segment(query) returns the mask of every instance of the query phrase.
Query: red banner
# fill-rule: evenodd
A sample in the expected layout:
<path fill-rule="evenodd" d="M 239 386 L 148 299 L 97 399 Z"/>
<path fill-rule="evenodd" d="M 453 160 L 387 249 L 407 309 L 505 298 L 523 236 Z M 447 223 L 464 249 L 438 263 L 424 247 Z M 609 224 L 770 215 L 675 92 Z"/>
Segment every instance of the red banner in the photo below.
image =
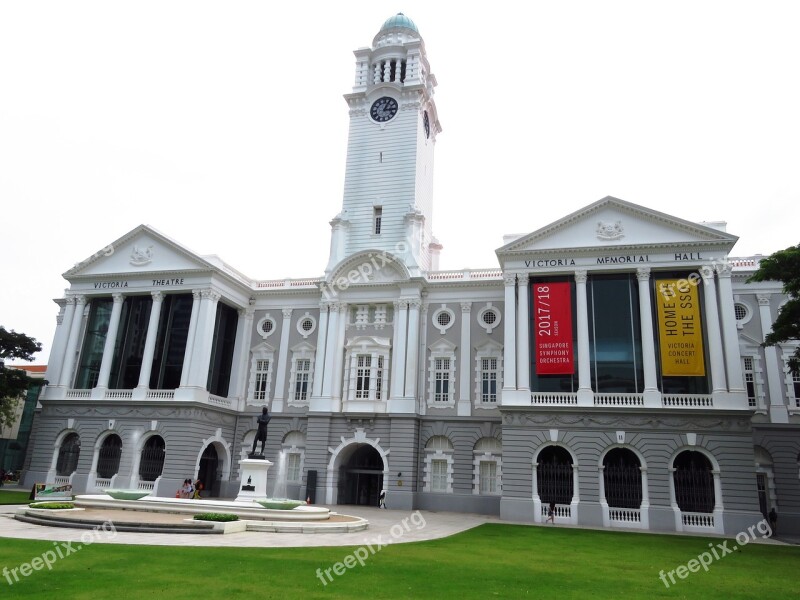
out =
<path fill-rule="evenodd" d="M 557 283 L 534 283 L 531 287 L 533 301 L 532 314 L 534 342 L 534 348 L 536 359 L 536 372 L 541 375 L 558 374 L 574 374 L 570 282 L 559 282 Z"/>

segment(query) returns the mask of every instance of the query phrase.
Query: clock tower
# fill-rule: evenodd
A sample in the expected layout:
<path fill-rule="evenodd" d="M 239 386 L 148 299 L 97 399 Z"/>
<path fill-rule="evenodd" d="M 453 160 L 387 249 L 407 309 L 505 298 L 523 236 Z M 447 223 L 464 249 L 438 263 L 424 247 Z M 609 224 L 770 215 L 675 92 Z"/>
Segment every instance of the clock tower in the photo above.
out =
<path fill-rule="evenodd" d="M 355 85 L 345 99 L 349 107 L 350 120 L 346 169 L 342 210 L 331 222 L 332 229 L 331 250 L 326 276 L 330 275 L 342 260 L 362 252 L 387 252 L 406 265 L 412 277 L 437 268 L 440 246 L 431 232 L 434 143 L 441 127 L 433 97 L 436 80 L 430 69 L 423 41 L 415 24 L 401 12 L 386 21 L 374 39 L 371 48 L 356 49 Z"/>

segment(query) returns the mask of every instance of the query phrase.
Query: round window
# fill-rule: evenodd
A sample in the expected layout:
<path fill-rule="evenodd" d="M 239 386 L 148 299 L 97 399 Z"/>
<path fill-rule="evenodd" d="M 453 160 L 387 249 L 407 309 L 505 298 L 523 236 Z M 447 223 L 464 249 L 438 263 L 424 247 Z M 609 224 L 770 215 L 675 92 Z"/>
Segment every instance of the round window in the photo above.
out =
<path fill-rule="evenodd" d="M 747 317 L 748 311 L 746 306 L 740 303 L 736 303 L 734 307 L 736 321 L 742 321 Z"/>
<path fill-rule="evenodd" d="M 482 319 L 485 324 L 490 325 L 494 324 L 497 319 L 497 315 L 494 311 L 488 310 L 482 314 Z"/>
<path fill-rule="evenodd" d="M 304 319 L 301 323 L 301 328 L 306 332 L 310 332 L 314 327 L 314 322 L 310 319 Z"/>
<path fill-rule="evenodd" d="M 437 317 L 437 321 L 440 326 L 445 327 L 449 325 L 451 320 L 450 314 L 446 312 L 440 312 Z"/>
<path fill-rule="evenodd" d="M 270 320 L 265 320 L 262 324 L 261 328 L 262 332 L 266 333 L 268 334 L 272 332 L 274 327 L 274 323 Z"/>

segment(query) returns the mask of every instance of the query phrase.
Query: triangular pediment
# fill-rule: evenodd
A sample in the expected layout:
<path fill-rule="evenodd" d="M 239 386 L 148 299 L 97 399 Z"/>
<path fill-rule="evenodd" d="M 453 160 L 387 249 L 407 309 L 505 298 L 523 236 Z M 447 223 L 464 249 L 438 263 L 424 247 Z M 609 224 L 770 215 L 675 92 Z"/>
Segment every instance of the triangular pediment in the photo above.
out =
<path fill-rule="evenodd" d="M 688 221 L 616 198 L 607 197 L 531 233 L 518 238 L 497 250 L 498 256 L 555 250 L 598 250 L 618 248 L 663 248 L 679 246 L 710 246 L 730 249 L 738 237 L 714 228 Z"/>
<path fill-rule="evenodd" d="M 127 276 L 155 272 L 207 272 L 215 269 L 214 265 L 200 256 L 147 225 L 141 225 L 117 240 L 100 249 L 94 254 L 76 265 L 62 276 L 68 279 L 123 274 Z"/>

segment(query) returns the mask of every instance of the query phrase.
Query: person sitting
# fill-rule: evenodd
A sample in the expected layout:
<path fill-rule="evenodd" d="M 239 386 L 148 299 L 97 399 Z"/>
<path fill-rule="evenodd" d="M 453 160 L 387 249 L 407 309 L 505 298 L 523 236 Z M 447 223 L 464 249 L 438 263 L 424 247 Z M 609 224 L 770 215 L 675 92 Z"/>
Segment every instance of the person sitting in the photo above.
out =
<path fill-rule="evenodd" d="M 192 496 L 193 499 L 201 499 L 201 497 L 200 493 L 204 488 L 202 481 L 198 478 L 195 483 L 194 486 L 194 492 Z"/>
<path fill-rule="evenodd" d="M 193 489 L 190 479 L 185 479 L 183 485 L 181 489 L 181 498 L 189 499 L 192 495 Z"/>

